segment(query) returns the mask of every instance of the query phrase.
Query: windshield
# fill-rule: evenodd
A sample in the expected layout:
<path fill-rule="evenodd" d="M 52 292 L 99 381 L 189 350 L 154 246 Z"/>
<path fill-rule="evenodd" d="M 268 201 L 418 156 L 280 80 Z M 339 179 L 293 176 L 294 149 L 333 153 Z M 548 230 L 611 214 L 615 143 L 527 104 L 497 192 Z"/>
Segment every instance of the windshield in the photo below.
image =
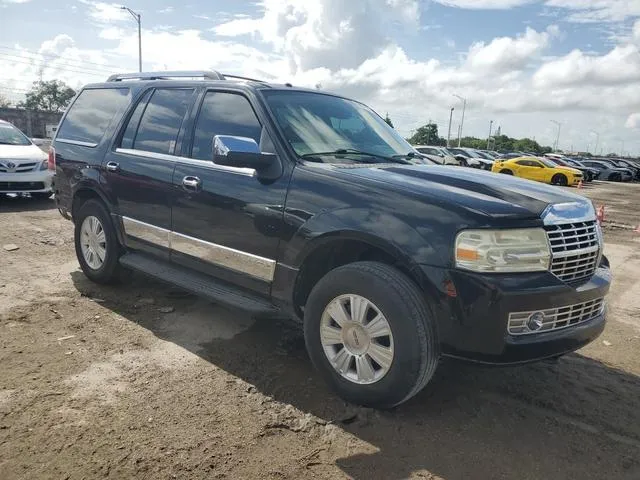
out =
<path fill-rule="evenodd" d="M 541 157 L 537 159 L 542 162 L 546 167 L 551 168 L 556 168 L 558 165 L 554 162 L 548 159 L 549 158 L 543 158 Z"/>
<path fill-rule="evenodd" d="M 493 157 L 487 153 L 481 151 L 477 151 L 476 153 L 483 158 L 489 160 L 493 161 L 495 160 L 494 157 Z"/>
<path fill-rule="evenodd" d="M 31 141 L 18 129 L 12 125 L 4 123 L 0 123 L 0 145 L 13 145 L 22 146 L 31 145 Z"/>
<path fill-rule="evenodd" d="M 323 162 L 342 163 L 353 161 L 362 162 L 367 160 L 361 156 L 357 158 L 348 154 L 337 157 L 324 152 L 334 152 L 338 150 L 350 150 L 369 153 L 383 157 L 405 156 L 416 151 L 403 138 L 372 110 L 357 102 L 329 95 L 309 92 L 272 90 L 262 92 L 287 140 L 298 156 L 311 156 L 315 154 L 323 154 Z"/>

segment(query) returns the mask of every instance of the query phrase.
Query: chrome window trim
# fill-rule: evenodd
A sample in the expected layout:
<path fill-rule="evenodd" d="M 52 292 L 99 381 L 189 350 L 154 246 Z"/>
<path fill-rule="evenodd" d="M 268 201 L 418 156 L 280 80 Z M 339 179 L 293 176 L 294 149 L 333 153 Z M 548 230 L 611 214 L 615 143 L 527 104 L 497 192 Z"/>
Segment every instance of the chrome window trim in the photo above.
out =
<path fill-rule="evenodd" d="M 276 262 L 273 260 L 242 251 L 196 238 L 173 231 L 170 234 L 170 240 L 171 250 L 185 254 L 199 259 L 205 262 L 223 267 L 249 275 L 268 282 L 273 281 Z"/>
<path fill-rule="evenodd" d="M 116 148 L 116 153 L 131 155 L 140 157 L 170 161 L 182 164 L 189 165 L 225 172 L 246 176 L 253 177 L 256 172 L 254 169 L 218 165 L 211 161 L 188 158 L 188 157 L 144 151 L 144 150 L 120 148 Z"/>
<path fill-rule="evenodd" d="M 93 148 L 97 147 L 98 143 L 90 142 L 79 141 L 75 140 L 60 138 L 55 138 L 55 142 L 59 142 L 74 145 L 83 146 Z"/>
<path fill-rule="evenodd" d="M 166 229 L 128 217 L 122 216 L 121 218 L 123 223 L 125 234 L 165 248 L 170 248 L 170 230 Z"/>

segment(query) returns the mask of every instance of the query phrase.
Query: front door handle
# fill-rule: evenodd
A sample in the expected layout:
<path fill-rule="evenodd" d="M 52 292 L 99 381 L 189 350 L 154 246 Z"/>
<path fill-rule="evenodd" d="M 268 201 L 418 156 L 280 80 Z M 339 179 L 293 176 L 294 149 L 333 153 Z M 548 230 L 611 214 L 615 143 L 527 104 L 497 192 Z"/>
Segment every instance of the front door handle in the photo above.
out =
<path fill-rule="evenodd" d="M 201 181 L 198 177 L 192 176 L 187 176 L 183 178 L 182 183 L 183 187 L 187 190 L 193 191 L 197 191 L 200 190 L 201 185 Z"/>
<path fill-rule="evenodd" d="M 109 161 L 111 162 L 107 162 L 106 167 L 107 171 L 115 172 L 119 170 L 119 165 L 117 162 Z"/>

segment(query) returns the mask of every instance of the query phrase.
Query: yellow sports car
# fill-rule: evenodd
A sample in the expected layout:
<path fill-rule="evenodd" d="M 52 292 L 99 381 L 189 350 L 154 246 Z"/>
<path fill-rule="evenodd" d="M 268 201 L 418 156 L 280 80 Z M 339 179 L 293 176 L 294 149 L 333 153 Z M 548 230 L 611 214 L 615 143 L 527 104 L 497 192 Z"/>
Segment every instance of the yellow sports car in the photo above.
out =
<path fill-rule="evenodd" d="M 565 186 L 570 185 L 577 185 L 583 178 L 582 172 L 568 167 L 560 166 L 545 158 L 537 157 L 518 157 L 518 158 L 502 160 L 500 159 L 495 160 L 492 169 L 493 172 L 517 176 L 523 178 L 546 183 Z"/>

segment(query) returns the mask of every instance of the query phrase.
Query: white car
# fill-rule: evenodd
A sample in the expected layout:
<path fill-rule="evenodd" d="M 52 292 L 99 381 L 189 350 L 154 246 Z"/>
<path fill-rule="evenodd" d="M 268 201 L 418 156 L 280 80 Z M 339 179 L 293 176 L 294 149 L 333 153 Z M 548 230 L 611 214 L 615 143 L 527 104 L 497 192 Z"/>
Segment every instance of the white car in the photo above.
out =
<path fill-rule="evenodd" d="M 414 149 L 423 154 L 437 157 L 437 163 L 447 165 L 460 165 L 460 161 L 455 158 L 449 151 L 442 147 L 426 145 L 415 145 Z"/>
<path fill-rule="evenodd" d="M 34 197 L 48 198 L 52 192 L 52 181 L 54 172 L 48 169 L 48 156 L 15 126 L 8 122 L 0 120 L 0 194 L 13 193 L 29 193 Z"/>

